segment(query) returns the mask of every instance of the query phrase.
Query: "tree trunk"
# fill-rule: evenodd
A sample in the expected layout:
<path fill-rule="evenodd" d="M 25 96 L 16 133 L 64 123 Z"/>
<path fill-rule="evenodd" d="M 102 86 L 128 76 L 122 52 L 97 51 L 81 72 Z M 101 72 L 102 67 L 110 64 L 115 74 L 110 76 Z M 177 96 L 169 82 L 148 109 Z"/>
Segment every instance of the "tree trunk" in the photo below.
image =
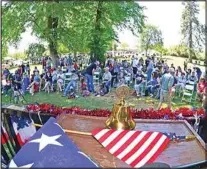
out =
<path fill-rule="evenodd" d="M 192 33 L 193 33 L 192 30 L 192 20 L 190 20 L 189 27 L 189 62 L 192 63 L 192 52 L 193 46 Z M 190 16 L 192 15 L 192 7 L 190 10 L 191 15 Z"/>
<path fill-rule="evenodd" d="M 59 61 L 58 63 L 59 57 L 58 59 L 57 44 L 57 34 L 56 29 L 58 26 L 58 19 L 57 17 L 49 16 L 48 19 L 48 27 L 51 32 L 49 40 L 49 46 L 50 54 L 52 58 L 54 68 L 55 66 L 56 68 L 59 64 L 58 65 Z"/>
<path fill-rule="evenodd" d="M 145 50 L 145 55 L 147 58 L 148 49 L 147 47 Z"/>
<path fill-rule="evenodd" d="M 93 37 L 93 42 L 91 48 L 91 55 L 92 53 L 91 58 L 92 58 L 96 60 L 100 60 L 100 61 L 104 62 L 102 50 L 100 42 L 101 40 L 101 23 L 102 11 L 103 2 L 101 1 L 98 2 L 98 3 L 96 15 L 95 25 L 95 29 Z"/>

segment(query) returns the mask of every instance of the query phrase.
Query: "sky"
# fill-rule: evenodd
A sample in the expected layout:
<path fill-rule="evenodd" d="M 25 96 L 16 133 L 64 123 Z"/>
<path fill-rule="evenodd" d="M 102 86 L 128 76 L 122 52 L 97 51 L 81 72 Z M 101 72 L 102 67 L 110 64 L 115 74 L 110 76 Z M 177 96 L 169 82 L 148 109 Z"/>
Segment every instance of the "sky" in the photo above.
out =
<path fill-rule="evenodd" d="M 144 6 L 147 8 L 144 12 L 145 16 L 147 16 L 147 20 L 146 22 L 147 24 L 151 24 L 157 26 L 162 32 L 162 33 L 164 40 L 164 46 L 167 47 L 179 44 L 181 35 L 180 34 L 180 25 L 182 10 L 183 9 L 182 2 L 171 1 L 167 2 L 167 1 L 162 2 L 156 1 L 151 2 L 149 1 L 145 2 L 143 1 L 139 1 L 141 2 L 137 2 L 142 6 Z M 11 54 L 17 52 L 22 52 L 28 48 L 29 44 L 33 43 L 38 42 L 37 38 L 30 35 L 31 30 L 26 30 L 28 31 L 23 34 L 22 35 L 22 39 L 19 45 L 17 50 L 13 47 L 9 47 L 9 53 Z M 129 30 L 125 30 L 122 32 L 118 32 L 119 39 L 121 43 L 126 42 L 129 46 L 129 48 L 135 48 L 138 44 L 138 37 L 134 36 Z M 198 17 L 201 23 L 205 25 L 205 9 L 201 7 L 201 8 L 200 13 Z M 200 6 L 202 6 L 202 2 L 198 2 Z"/>

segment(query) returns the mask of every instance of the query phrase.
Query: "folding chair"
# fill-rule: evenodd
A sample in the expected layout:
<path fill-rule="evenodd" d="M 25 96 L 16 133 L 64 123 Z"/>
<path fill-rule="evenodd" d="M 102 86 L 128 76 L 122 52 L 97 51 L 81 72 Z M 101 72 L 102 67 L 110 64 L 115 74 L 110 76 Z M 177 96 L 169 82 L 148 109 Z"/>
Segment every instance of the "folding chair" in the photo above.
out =
<path fill-rule="evenodd" d="M 192 85 L 186 85 L 184 89 L 183 96 L 182 95 L 182 100 L 180 101 L 183 101 L 185 97 L 185 96 L 189 97 L 189 101 L 192 102 L 194 91 L 194 86 Z"/>
<path fill-rule="evenodd" d="M 127 74 L 124 78 L 125 79 L 125 83 L 129 86 L 131 82 L 131 74 Z"/>
<path fill-rule="evenodd" d="M 66 68 L 62 68 L 62 72 L 65 73 L 67 73 L 67 69 Z"/>
<path fill-rule="evenodd" d="M 71 80 L 72 74 L 71 72 L 63 74 L 65 75 L 64 82 L 64 87 L 63 85 L 64 90 L 65 88 Z"/>
<path fill-rule="evenodd" d="M 94 72 L 93 76 L 94 84 L 98 84 L 99 86 L 100 82 L 100 72 Z"/>

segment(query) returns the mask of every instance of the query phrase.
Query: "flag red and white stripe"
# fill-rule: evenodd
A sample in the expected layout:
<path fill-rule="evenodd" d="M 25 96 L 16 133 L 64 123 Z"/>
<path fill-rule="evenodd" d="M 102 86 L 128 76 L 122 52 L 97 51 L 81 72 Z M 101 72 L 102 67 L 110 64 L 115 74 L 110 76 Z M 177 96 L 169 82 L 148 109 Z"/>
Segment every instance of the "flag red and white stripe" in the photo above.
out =
<path fill-rule="evenodd" d="M 146 164 L 148 164 L 152 163 L 167 146 L 170 141 L 170 139 L 165 135 L 159 132 L 143 131 L 120 130 L 106 129 L 97 129 L 92 132 L 92 135 L 112 154 L 116 157 L 125 162 L 129 165 L 133 167 L 139 168 Z"/>
<path fill-rule="evenodd" d="M 3 123 L 1 126 L 3 133 L 1 133 L 1 142 L 2 144 L 6 144 L 9 140 L 9 137 L 6 130 L 3 125 Z"/>

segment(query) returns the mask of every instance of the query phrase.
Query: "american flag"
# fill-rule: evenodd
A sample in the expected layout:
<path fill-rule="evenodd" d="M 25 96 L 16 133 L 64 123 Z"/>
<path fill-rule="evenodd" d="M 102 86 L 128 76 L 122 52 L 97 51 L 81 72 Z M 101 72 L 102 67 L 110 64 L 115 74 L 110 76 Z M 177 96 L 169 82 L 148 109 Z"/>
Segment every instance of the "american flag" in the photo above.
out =
<path fill-rule="evenodd" d="M 92 130 L 92 135 L 112 154 L 119 159 L 123 161 L 132 167 L 140 168 L 141 167 L 146 164 L 149 164 L 153 162 L 158 156 L 167 146 L 170 141 L 170 137 L 169 139 L 165 134 L 159 132 L 143 131 L 118 130 L 108 129 L 97 129 L 93 131 Z"/>
<path fill-rule="evenodd" d="M 45 124 L 45 125 L 40 128 L 27 142 L 14 157 L 9 164 L 9 168 L 78 168 L 82 167 L 87 168 L 98 168 L 98 166 L 95 162 L 79 149 L 65 133 L 62 128 L 52 116 Z"/>

